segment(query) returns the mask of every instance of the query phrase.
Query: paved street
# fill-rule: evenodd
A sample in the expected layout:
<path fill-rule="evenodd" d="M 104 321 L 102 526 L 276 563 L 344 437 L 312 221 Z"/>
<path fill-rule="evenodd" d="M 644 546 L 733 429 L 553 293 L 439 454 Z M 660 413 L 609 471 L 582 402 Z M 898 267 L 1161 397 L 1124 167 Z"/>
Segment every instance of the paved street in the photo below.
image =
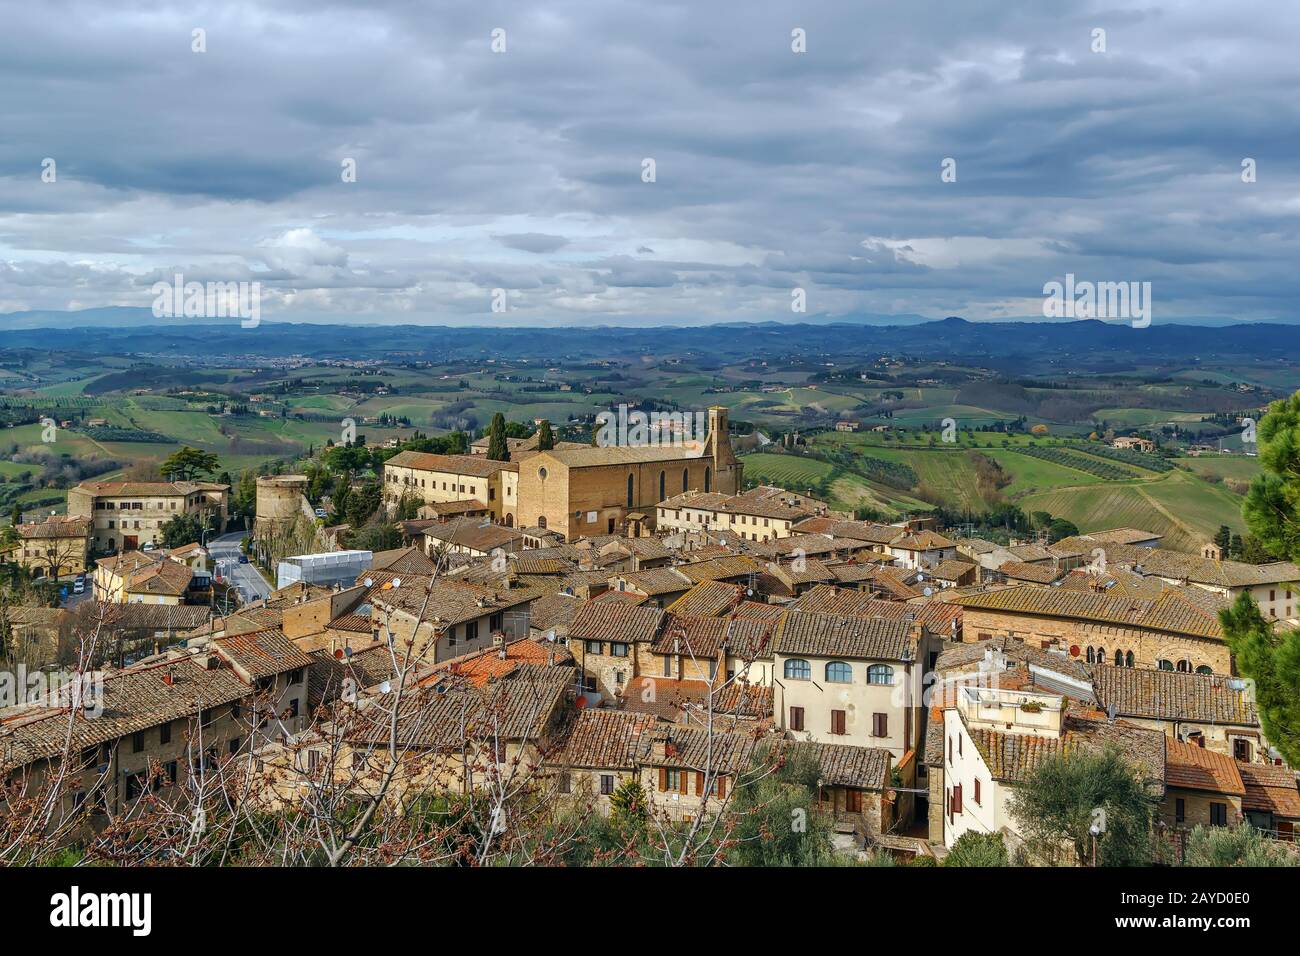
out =
<path fill-rule="evenodd" d="M 245 604 L 256 601 L 269 595 L 273 589 L 252 564 L 239 564 L 239 543 L 246 532 L 234 532 L 209 540 L 208 548 L 214 563 L 214 573 L 229 581 L 237 587 Z"/>

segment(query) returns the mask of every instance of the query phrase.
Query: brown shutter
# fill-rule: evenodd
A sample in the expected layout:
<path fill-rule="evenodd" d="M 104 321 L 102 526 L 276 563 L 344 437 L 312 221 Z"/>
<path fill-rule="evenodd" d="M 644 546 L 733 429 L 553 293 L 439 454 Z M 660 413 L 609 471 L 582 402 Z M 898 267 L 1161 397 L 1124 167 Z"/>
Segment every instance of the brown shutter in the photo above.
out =
<path fill-rule="evenodd" d="M 727 778 L 720 776 L 717 779 L 717 794 L 720 799 L 725 798 L 726 794 L 726 788 Z"/>
<path fill-rule="evenodd" d="M 705 781 L 705 776 L 703 772 L 696 771 L 695 775 L 696 787 L 696 795 L 700 796 L 704 795 Z"/>
<path fill-rule="evenodd" d="M 659 788 L 661 792 L 668 790 L 667 781 L 667 769 L 663 767 L 659 767 Z"/>

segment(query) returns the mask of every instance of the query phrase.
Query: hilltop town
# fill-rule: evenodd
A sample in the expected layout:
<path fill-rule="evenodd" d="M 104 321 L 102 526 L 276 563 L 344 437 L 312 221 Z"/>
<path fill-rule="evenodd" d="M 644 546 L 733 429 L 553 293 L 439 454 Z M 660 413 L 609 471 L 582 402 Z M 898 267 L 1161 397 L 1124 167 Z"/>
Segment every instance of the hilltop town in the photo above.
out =
<path fill-rule="evenodd" d="M 1179 551 L 1151 529 L 1024 527 L 990 540 L 927 513 L 888 521 L 856 516 L 801 490 L 747 481 L 726 406 L 710 407 L 696 433 L 666 426 L 625 445 L 557 439 L 548 423 L 512 438 L 500 422 L 455 451 L 422 437 L 374 448 L 346 443 L 321 451 L 344 474 L 278 472 L 256 477 L 246 529 L 233 528 L 241 489 L 205 478 L 214 463 L 168 459 L 174 481 L 84 480 L 68 492 L 67 513 L 21 524 L 10 562 L 33 580 L 75 580 L 78 600 L 55 607 L 10 601 L 3 606 L 6 660 L 25 668 L 35 689 L 0 711 L 1 834 L 22 815 L 28 859 L 63 850 L 141 860 L 141 834 L 161 847 L 202 807 L 226 837 L 272 820 L 274 852 L 300 862 L 410 854 L 412 861 L 574 862 L 594 854 L 608 862 L 868 862 L 929 865 L 989 858 L 1025 865 L 1088 863 L 1084 846 L 1064 831 L 1047 835 L 1032 802 L 1045 768 L 1109 760 L 1132 780 L 1150 814 L 1139 832 L 1091 837 L 1117 859 L 1178 864 L 1214 829 L 1253 834 L 1280 860 L 1292 859 L 1300 805 L 1296 774 L 1264 725 L 1254 683 L 1242 674 L 1223 615 L 1249 597 L 1269 629 L 1300 627 L 1300 568 L 1287 560 L 1233 561 L 1223 540 Z M 812 820 L 764 851 L 774 794 Z M 367 489 L 374 512 L 349 525 L 346 499 Z M 63 671 L 79 677 L 57 687 L 39 678 Z M 266 851 L 240 844 L 249 861 Z"/>

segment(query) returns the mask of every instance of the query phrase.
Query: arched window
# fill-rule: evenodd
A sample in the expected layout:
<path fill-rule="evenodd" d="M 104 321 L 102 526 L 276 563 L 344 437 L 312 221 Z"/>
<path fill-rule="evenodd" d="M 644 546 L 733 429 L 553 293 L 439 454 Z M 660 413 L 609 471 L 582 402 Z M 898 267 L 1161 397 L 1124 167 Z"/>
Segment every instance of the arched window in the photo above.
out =
<path fill-rule="evenodd" d="M 1191 662 L 1185 659 L 1179 661 L 1177 664 L 1177 672 L 1190 673 L 1192 669 Z"/>
<path fill-rule="evenodd" d="M 682 474 L 682 491 L 685 492 L 689 490 L 689 473 L 688 468 L 684 468 Z"/>
<path fill-rule="evenodd" d="M 1091 646 L 1087 648 L 1086 658 L 1088 663 L 1096 663 L 1095 654 L 1094 650 Z"/>
<path fill-rule="evenodd" d="M 1212 668 L 1207 665 L 1201 665 L 1196 668 L 1195 672 L 1198 674 L 1204 674 L 1208 675 L 1213 673 Z"/>
<path fill-rule="evenodd" d="M 711 491 L 711 468 L 707 465 L 704 472 L 704 491 L 707 493 Z"/>
<path fill-rule="evenodd" d="M 825 678 L 827 682 L 838 683 L 852 683 L 852 670 L 850 665 L 844 662 L 836 661 L 832 661 L 827 664 L 825 670 Z"/>
<path fill-rule="evenodd" d="M 538 517 L 537 523 L 537 527 L 544 529 L 547 527 L 547 518 L 543 515 Z"/>
<path fill-rule="evenodd" d="M 808 661 L 801 659 L 787 659 L 784 665 L 784 676 L 788 679 L 807 680 L 811 679 L 811 667 Z"/>
<path fill-rule="evenodd" d="M 1132 668 L 1134 667 L 1134 656 L 1131 650 L 1126 653 L 1126 661 L 1125 666 Z"/>
<path fill-rule="evenodd" d="M 1114 657 L 1114 665 L 1118 667 L 1124 666 L 1124 653 L 1120 650 L 1116 650 Z"/>
<path fill-rule="evenodd" d="M 868 683 L 874 685 L 892 685 L 893 681 L 893 668 L 888 665 L 880 664 L 874 664 L 868 667 Z"/>
<path fill-rule="evenodd" d="M 507 527 L 514 527 L 514 519 L 512 514 L 507 513 L 505 523 Z"/>
<path fill-rule="evenodd" d="M 666 498 L 666 473 L 662 470 L 659 476 L 659 500 L 662 501 Z"/>
<path fill-rule="evenodd" d="M 634 479 L 633 475 L 629 474 L 627 480 L 627 507 L 631 509 L 634 505 Z"/>
<path fill-rule="evenodd" d="M 1173 663 L 1165 659 L 1159 659 L 1157 663 L 1158 668 L 1163 671 L 1172 671 L 1175 669 Z"/>

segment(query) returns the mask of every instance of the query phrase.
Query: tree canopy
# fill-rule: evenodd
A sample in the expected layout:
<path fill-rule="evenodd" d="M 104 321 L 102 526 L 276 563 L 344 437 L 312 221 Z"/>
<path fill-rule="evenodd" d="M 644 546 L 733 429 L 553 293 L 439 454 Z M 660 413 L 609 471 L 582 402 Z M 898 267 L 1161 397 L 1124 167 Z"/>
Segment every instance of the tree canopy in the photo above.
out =
<path fill-rule="evenodd" d="M 216 454 L 188 446 L 184 446 L 166 458 L 159 466 L 159 471 L 166 481 L 192 481 L 209 476 L 219 469 L 219 460 Z"/>
<path fill-rule="evenodd" d="M 1252 481 L 1243 506 L 1243 514 L 1251 533 L 1267 551 L 1280 558 L 1300 562 L 1300 391 L 1288 398 L 1272 404 L 1269 411 L 1257 425 L 1258 455 L 1262 471 Z"/>
<path fill-rule="evenodd" d="M 1291 766 L 1300 765 L 1300 679 L 1300 630 L 1275 631 L 1248 593 L 1241 593 L 1231 606 L 1219 612 L 1220 622 L 1226 639 L 1234 655 L 1239 672 L 1254 681 L 1254 695 L 1265 736 Z"/>
<path fill-rule="evenodd" d="M 1156 802 L 1118 750 L 1110 746 L 1102 752 L 1074 751 L 1044 759 L 1013 791 L 1009 809 L 1018 822 L 1032 854 L 1048 862 L 1058 863 L 1063 852 L 1072 853 L 1075 862 L 1083 866 L 1092 860 L 1092 826 L 1099 823 L 1102 831 L 1097 840 L 1097 863 L 1101 866 L 1144 866 L 1151 858 L 1150 831 Z"/>
<path fill-rule="evenodd" d="M 555 440 L 549 420 L 543 420 L 539 428 L 538 437 L 538 451 L 544 451 L 553 449 Z"/>
<path fill-rule="evenodd" d="M 497 412 L 492 417 L 488 432 L 489 444 L 487 454 L 488 459 L 499 461 L 510 461 L 510 456 L 507 439 L 505 418 L 501 412 Z"/>

